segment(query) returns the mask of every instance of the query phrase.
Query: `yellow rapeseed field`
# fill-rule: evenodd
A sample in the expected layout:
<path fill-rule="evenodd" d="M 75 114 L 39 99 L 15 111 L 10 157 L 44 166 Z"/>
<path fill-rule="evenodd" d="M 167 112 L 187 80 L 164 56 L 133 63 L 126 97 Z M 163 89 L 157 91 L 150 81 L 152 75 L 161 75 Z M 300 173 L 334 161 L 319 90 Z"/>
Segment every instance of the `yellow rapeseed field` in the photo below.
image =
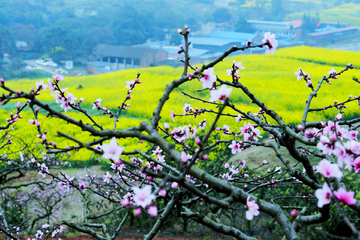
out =
<path fill-rule="evenodd" d="M 305 103 L 310 91 L 303 80 L 297 81 L 294 72 L 301 68 L 311 76 L 314 86 L 333 67 L 338 71 L 344 69 L 347 63 L 351 63 L 355 66 L 360 66 L 360 53 L 340 51 L 302 46 L 277 50 L 274 55 L 238 55 L 229 58 L 217 65 L 214 72 L 220 79 L 232 81 L 230 77 L 226 75 L 226 69 L 230 69 L 233 61 L 241 62 L 246 69 L 240 71 L 242 83 L 270 108 L 278 112 L 287 123 L 300 123 Z M 122 129 L 132 126 L 138 126 L 140 122 L 150 120 L 153 112 L 167 84 L 181 76 L 182 68 L 160 67 L 121 71 L 107 74 L 78 77 L 68 77 L 60 84 L 63 88 L 68 87 L 68 91 L 74 94 L 77 98 L 84 97 L 83 108 L 88 109 L 96 121 L 105 128 L 112 128 L 114 120 L 102 115 L 100 111 L 92 110 L 92 101 L 102 97 L 101 106 L 115 111 L 123 101 L 127 93 L 126 82 L 135 78 L 140 71 L 142 84 L 136 86 L 132 94 L 131 105 L 120 119 L 117 129 Z M 216 110 L 213 106 L 190 99 L 182 95 L 181 91 L 209 100 L 209 91 L 197 93 L 195 89 L 200 89 L 202 84 L 195 79 L 186 83 L 170 95 L 170 99 L 165 106 L 161 116 L 160 124 L 169 123 L 171 128 L 188 124 L 197 124 L 206 117 L 208 126 L 215 115 L 201 115 L 195 119 L 191 116 L 175 118 L 175 122 L 170 118 L 171 109 L 177 114 L 182 114 L 184 103 L 190 103 L 192 107 L 212 109 Z M 356 69 L 344 73 L 339 79 L 333 80 L 331 85 L 325 83 L 310 107 L 323 107 L 331 104 L 336 100 L 340 101 L 347 100 L 350 95 L 360 95 L 360 85 L 352 80 L 353 75 L 360 77 L 360 71 Z M 40 120 L 43 130 L 49 130 L 48 139 L 57 143 L 59 147 L 71 146 L 75 144 L 56 136 L 57 130 L 66 133 L 82 141 L 90 141 L 94 138 L 75 127 L 60 120 L 47 118 L 41 113 Z M 21 115 L 25 118 L 14 125 L 14 142 L 20 139 L 33 144 L 34 149 L 38 149 L 35 144 L 41 141 L 35 139 L 36 132 L 35 125 L 28 125 L 28 120 L 33 118 L 30 111 L 26 111 Z M 235 88 L 230 97 L 231 102 L 244 111 L 258 112 L 258 107 L 252 105 L 245 94 Z M 35 85 L 36 80 L 15 80 L 6 82 L 6 85 L 17 90 L 28 91 Z M 316 120 L 331 119 L 337 114 L 336 110 L 328 110 L 324 112 L 310 113 L 308 120 Z M 138 148 L 144 149 L 145 145 L 139 143 L 137 139 L 117 140 L 128 151 Z M 41 92 L 39 99 L 62 111 L 51 95 L 49 90 Z M 1 116 L 0 123 L 4 123 L 5 118 L 15 109 L 15 100 L 2 107 L 0 111 Z M 232 119 L 223 117 L 217 126 L 229 125 L 231 130 L 238 131 L 243 122 L 237 123 Z M 86 150 L 82 150 L 74 154 L 73 159 L 86 160 L 93 154 Z M 344 115 L 345 118 L 358 115 L 358 107 L 354 101 Z M 85 116 L 70 110 L 68 116 L 88 122 Z M 17 149 L 9 148 L 7 154 Z M 78 85 L 83 85 L 83 89 L 77 89 Z"/>

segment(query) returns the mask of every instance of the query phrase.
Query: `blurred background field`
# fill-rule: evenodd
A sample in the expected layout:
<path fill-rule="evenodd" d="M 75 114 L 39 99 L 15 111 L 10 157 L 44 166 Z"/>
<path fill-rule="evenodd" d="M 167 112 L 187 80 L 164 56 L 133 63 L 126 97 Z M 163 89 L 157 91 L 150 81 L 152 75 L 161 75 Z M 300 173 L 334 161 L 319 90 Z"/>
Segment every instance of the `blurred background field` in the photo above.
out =
<path fill-rule="evenodd" d="M 233 61 L 241 62 L 246 69 L 240 71 L 241 82 L 259 99 L 282 116 L 287 124 L 296 124 L 300 122 L 304 108 L 305 103 L 310 91 L 303 80 L 297 81 L 294 73 L 301 68 L 310 75 L 315 87 L 322 76 L 333 68 L 338 71 L 344 69 L 349 62 L 355 66 L 360 66 L 360 53 L 302 46 L 277 50 L 274 55 L 238 55 L 230 57 L 217 65 L 214 72 L 220 79 L 231 81 L 231 77 L 226 75 L 226 69 L 230 69 Z M 138 126 L 142 121 L 149 122 L 153 112 L 167 84 L 181 76 L 183 68 L 159 67 L 121 71 L 107 74 L 78 77 L 68 77 L 60 83 L 62 88 L 66 88 L 78 98 L 84 97 L 83 108 L 88 110 L 97 122 L 105 128 L 111 129 L 113 125 L 113 119 L 102 115 L 101 111 L 92 110 L 92 101 L 102 97 L 101 105 L 115 112 L 127 94 L 126 81 L 136 78 L 136 74 L 140 71 L 142 84 L 136 86 L 132 94 L 132 99 L 128 101 L 131 105 L 119 120 L 117 129 L 123 129 L 133 126 Z M 196 118 L 192 116 L 176 117 L 174 123 L 170 116 L 172 110 L 177 114 L 183 114 L 184 103 L 190 103 L 192 107 L 212 109 L 218 111 L 213 105 L 200 102 L 183 96 L 182 91 L 194 96 L 209 100 L 209 91 L 196 92 L 196 89 L 202 89 L 202 84 L 195 79 L 184 84 L 172 93 L 161 114 L 160 127 L 165 122 L 170 123 L 170 129 L 188 124 L 197 125 L 202 119 L 208 119 L 208 126 L 215 115 L 201 115 Z M 333 104 L 335 100 L 344 101 L 348 99 L 349 95 L 358 96 L 360 88 L 358 83 L 352 80 L 353 76 L 360 76 L 360 71 L 356 69 L 344 73 L 330 85 L 326 83 L 321 87 L 318 97 L 314 98 L 311 107 L 315 108 L 323 107 Z M 92 141 L 93 137 L 77 128 L 65 122 L 54 119 L 47 118 L 41 113 L 39 119 L 43 130 L 49 130 L 48 139 L 57 143 L 59 147 L 69 146 L 75 144 L 62 138 L 56 137 L 56 131 L 60 130 L 82 141 Z M 13 141 L 31 141 L 35 144 L 40 140 L 34 139 L 37 133 L 34 125 L 29 125 L 27 120 L 35 118 L 29 109 L 20 114 L 25 118 L 19 121 L 13 126 L 15 135 Z M 231 102 L 244 112 L 258 113 L 258 108 L 252 105 L 247 96 L 238 89 L 234 89 L 230 97 Z M 47 79 L 29 80 L 8 80 L 5 85 L 17 90 L 30 92 L 31 85 L 35 87 L 35 82 L 41 80 L 47 81 Z M 337 113 L 336 109 L 320 112 L 314 112 L 309 115 L 308 120 L 313 121 L 333 118 Z M 125 146 L 126 151 L 130 151 L 136 148 L 145 149 L 144 145 L 140 144 L 137 139 L 118 140 L 120 145 Z M 219 121 L 218 126 L 229 125 L 232 131 L 239 131 L 239 127 L 243 126 L 244 122 L 236 123 L 234 118 L 224 117 Z M 42 91 L 39 99 L 47 103 L 59 111 L 63 111 L 48 91 Z M 344 115 L 345 119 L 359 114 L 357 101 L 350 104 Z M 2 116 L 7 116 L 16 109 L 16 101 L 12 101 L 0 109 Z M 85 150 L 81 150 L 71 157 L 80 160 L 85 160 L 90 158 L 92 154 Z M 70 110 L 68 115 L 76 119 L 81 119 L 86 122 L 91 123 L 85 116 Z M 12 153 L 11 147 L 7 151 L 8 155 Z M 5 123 L 5 118 L 1 118 L 1 124 Z M 234 113 L 230 109 L 224 112 Z M 78 89 L 79 84 L 82 88 Z"/>

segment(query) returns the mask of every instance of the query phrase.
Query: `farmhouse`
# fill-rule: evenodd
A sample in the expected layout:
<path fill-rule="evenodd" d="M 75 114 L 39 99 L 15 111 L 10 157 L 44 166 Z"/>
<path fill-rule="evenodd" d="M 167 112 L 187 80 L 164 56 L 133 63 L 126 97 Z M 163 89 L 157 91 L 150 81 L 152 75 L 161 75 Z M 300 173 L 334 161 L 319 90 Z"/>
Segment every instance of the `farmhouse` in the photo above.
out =
<path fill-rule="evenodd" d="M 98 44 L 93 50 L 92 54 L 88 58 L 89 62 L 87 63 L 87 67 L 90 72 L 97 74 L 106 72 L 113 71 L 128 69 L 140 68 L 144 68 L 152 66 L 152 64 L 166 60 L 167 60 L 167 52 L 161 49 L 154 49 L 147 47 L 122 46 L 103 44 Z"/>
<path fill-rule="evenodd" d="M 335 29 L 328 30 L 319 32 L 311 33 L 307 35 L 306 43 L 309 45 L 314 45 L 318 46 L 319 45 L 332 44 L 343 41 L 360 39 L 360 32 L 356 26 L 350 26 L 352 27 L 347 27 Z"/>
<path fill-rule="evenodd" d="M 255 30 L 258 34 L 262 35 L 266 32 L 269 32 L 274 33 L 279 37 L 294 39 L 301 39 L 302 31 L 301 27 L 293 23 L 295 22 L 283 22 L 269 21 L 265 21 L 249 20 L 247 21 L 251 28 Z"/>

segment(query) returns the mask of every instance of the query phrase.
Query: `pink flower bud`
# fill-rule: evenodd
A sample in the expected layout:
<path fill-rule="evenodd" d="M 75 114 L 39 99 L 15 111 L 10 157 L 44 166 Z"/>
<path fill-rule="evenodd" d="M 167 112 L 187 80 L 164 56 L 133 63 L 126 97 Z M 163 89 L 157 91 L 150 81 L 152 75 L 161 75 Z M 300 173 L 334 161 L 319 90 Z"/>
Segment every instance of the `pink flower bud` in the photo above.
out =
<path fill-rule="evenodd" d="M 20 95 L 20 91 L 16 91 L 16 94 Z"/>
<path fill-rule="evenodd" d="M 298 212 L 296 210 L 292 210 L 290 213 L 290 215 L 294 217 L 297 216 Z"/>
<path fill-rule="evenodd" d="M 177 31 L 179 34 L 183 34 L 183 30 L 182 29 L 178 29 Z"/>
<path fill-rule="evenodd" d="M 303 128 L 302 124 L 299 124 L 297 127 L 297 128 L 299 131 L 303 130 Z"/>
<path fill-rule="evenodd" d="M 174 182 L 171 184 L 171 188 L 175 189 L 179 188 L 179 184 L 176 182 Z"/>
<path fill-rule="evenodd" d="M 35 120 L 35 124 L 38 128 L 40 125 L 38 121 L 39 120 Z"/>
<path fill-rule="evenodd" d="M 209 157 L 208 154 L 205 154 L 200 157 L 204 160 L 205 160 Z"/>
<path fill-rule="evenodd" d="M 34 87 L 31 87 L 31 91 L 34 91 Z"/>
<path fill-rule="evenodd" d="M 18 110 L 21 106 L 21 104 L 18 100 L 17 105 Z"/>
<path fill-rule="evenodd" d="M 190 29 L 186 29 L 186 32 L 189 33 L 190 31 Z"/>
<path fill-rule="evenodd" d="M 56 143 L 52 141 L 51 140 L 50 145 L 53 145 L 51 146 L 56 147 Z"/>
<path fill-rule="evenodd" d="M 29 120 L 29 124 L 34 125 L 35 124 L 35 120 L 31 119 Z"/>
<path fill-rule="evenodd" d="M 82 103 L 84 99 L 83 97 L 79 99 L 79 102 Z"/>
<path fill-rule="evenodd" d="M 43 134 L 42 137 L 43 141 L 47 141 L 45 140 L 47 139 L 45 134 Z"/>
<path fill-rule="evenodd" d="M 196 137 L 195 139 L 195 143 L 199 145 L 200 145 L 201 141 L 199 137 Z"/>
<path fill-rule="evenodd" d="M 164 127 L 167 132 L 169 129 L 169 124 L 165 123 L 164 122 Z"/>
<path fill-rule="evenodd" d="M 136 208 L 135 210 L 134 208 L 134 213 L 135 217 L 139 216 L 141 213 L 141 208 Z"/>
<path fill-rule="evenodd" d="M 0 78 L 0 83 L 4 84 L 2 83 L 4 83 L 4 79 L 2 78 Z"/>
<path fill-rule="evenodd" d="M 141 140 L 140 138 L 139 141 L 142 145 L 143 141 L 142 138 Z"/>
<path fill-rule="evenodd" d="M 244 188 L 245 189 L 249 186 L 247 185 L 245 185 Z"/>
<path fill-rule="evenodd" d="M 160 189 L 162 190 L 158 190 L 160 191 L 158 192 L 160 196 L 165 197 L 167 192 L 166 189 Z"/>
<path fill-rule="evenodd" d="M 222 129 L 218 127 L 214 130 L 219 131 Z"/>
<path fill-rule="evenodd" d="M 31 103 L 31 100 L 29 99 L 26 101 L 29 103 Z"/>
<path fill-rule="evenodd" d="M 178 46 L 180 47 L 178 48 L 183 49 L 183 46 L 181 45 Z"/>
<path fill-rule="evenodd" d="M 36 111 L 37 114 L 39 112 L 39 108 L 36 108 L 35 112 Z"/>

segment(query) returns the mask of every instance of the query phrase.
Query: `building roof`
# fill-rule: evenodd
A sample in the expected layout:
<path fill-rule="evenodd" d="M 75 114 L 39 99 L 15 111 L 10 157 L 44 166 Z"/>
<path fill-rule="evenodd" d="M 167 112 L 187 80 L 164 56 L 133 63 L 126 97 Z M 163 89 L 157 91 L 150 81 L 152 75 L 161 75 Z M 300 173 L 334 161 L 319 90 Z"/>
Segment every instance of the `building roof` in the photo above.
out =
<path fill-rule="evenodd" d="M 227 39 L 233 39 L 246 41 L 250 39 L 254 39 L 258 34 L 254 33 L 233 32 L 227 31 L 214 31 L 207 36 L 211 37 Z"/>
<path fill-rule="evenodd" d="M 357 26 L 353 26 L 351 27 L 339 28 L 337 29 L 324 31 L 320 32 L 313 33 L 307 34 L 314 37 L 337 33 L 344 32 L 352 30 L 355 30 L 359 28 Z"/>
<path fill-rule="evenodd" d="M 141 47 L 121 46 L 105 44 L 98 44 L 93 50 L 92 54 L 94 55 L 106 57 L 121 57 L 136 58 L 140 58 L 148 52 L 150 52 L 155 55 L 159 50 L 147 47 Z"/>
<path fill-rule="evenodd" d="M 252 23 L 266 25 L 272 25 L 287 26 L 292 26 L 292 23 L 288 22 L 283 22 L 269 21 L 265 21 L 251 20 L 247 20 L 248 23 Z"/>
<path fill-rule="evenodd" d="M 218 46 L 222 46 L 227 45 L 233 43 L 241 43 L 241 39 L 231 39 L 212 37 L 191 37 L 190 39 L 189 37 L 189 42 L 191 42 L 193 44 L 207 45 Z"/>
<path fill-rule="evenodd" d="M 291 23 L 294 28 L 297 28 L 302 26 L 303 22 L 303 20 L 293 20 L 291 21 L 284 21 L 284 23 Z"/>

